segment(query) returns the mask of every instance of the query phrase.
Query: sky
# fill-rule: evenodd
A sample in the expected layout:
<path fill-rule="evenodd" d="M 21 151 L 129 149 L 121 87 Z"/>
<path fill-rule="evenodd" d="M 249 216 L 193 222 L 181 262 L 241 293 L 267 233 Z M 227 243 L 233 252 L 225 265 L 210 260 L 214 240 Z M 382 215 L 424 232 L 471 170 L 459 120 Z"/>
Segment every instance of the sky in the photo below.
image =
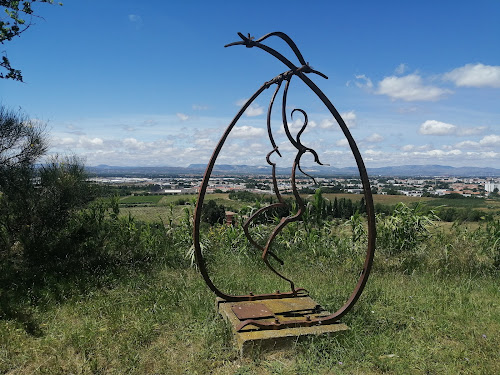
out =
<path fill-rule="evenodd" d="M 2 46 L 14 67 L 22 70 L 25 83 L 0 80 L 0 104 L 11 109 L 21 108 L 32 120 L 45 123 L 50 142 L 49 155 L 78 155 L 90 166 L 104 164 L 118 166 L 182 166 L 207 163 L 221 135 L 243 104 L 263 83 L 288 70 L 286 66 L 260 49 L 241 46 L 224 48 L 225 44 L 240 40 L 236 32 L 259 37 L 274 31 L 284 32 L 294 40 L 305 59 L 313 68 L 325 74 L 328 79 L 312 74 L 308 75 L 327 96 L 346 122 L 368 167 L 414 164 L 436 164 L 454 166 L 500 167 L 500 1 L 462 1 L 254 1 L 250 2 L 192 1 L 66 0 L 62 6 L 35 3 L 34 24 L 20 37 Z M 317 151 L 321 161 L 337 167 L 355 166 L 348 143 L 328 110 L 300 80 L 296 78 L 291 80 L 286 115 L 295 136 L 305 120 L 294 108 L 300 108 L 308 114 L 308 124 L 302 138 L 303 144 Z M 266 114 L 275 85 L 260 95 L 238 122 L 223 147 L 217 163 L 226 164 L 266 165 L 265 155 L 272 149 L 266 130 Z M 285 166 L 291 164 L 296 151 L 284 135 L 280 111 L 281 93 L 272 112 L 273 132 L 283 157 L 275 160 Z M 299 64 L 288 46 L 274 36 L 263 42 Z M 302 165 L 315 165 L 312 156 L 306 155 Z"/>

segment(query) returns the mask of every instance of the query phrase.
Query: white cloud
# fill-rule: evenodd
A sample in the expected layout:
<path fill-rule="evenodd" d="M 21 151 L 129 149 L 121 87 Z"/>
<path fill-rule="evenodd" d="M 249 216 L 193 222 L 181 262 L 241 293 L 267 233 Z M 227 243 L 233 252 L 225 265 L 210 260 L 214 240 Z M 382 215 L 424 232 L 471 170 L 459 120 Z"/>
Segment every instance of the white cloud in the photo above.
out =
<path fill-rule="evenodd" d="M 474 127 L 460 127 L 455 125 L 434 120 L 428 120 L 421 124 L 419 131 L 420 134 L 429 135 L 449 135 L 464 136 L 477 135 L 482 133 L 488 128 L 484 126 Z"/>
<path fill-rule="evenodd" d="M 134 138 L 127 138 L 123 140 L 123 146 L 126 148 L 134 150 L 142 150 L 146 149 L 146 147 L 145 143 Z"/>
<path fill-rule="evenodd" d="M 482 138 L 479 142 L 480 145 L 483 146 L 500 146 L 500 136 L 498 135 L 491 134 Z"/>
<path fill-rule="evenodd" d="M 201 111 L 204 110 L 208 110 L 209 108 L 208 106 L 204 105 L 193 104 L 192 107 L 193 110 Z"/>
<path fill-rule="evenodd" d="M 104 142 L 102 139 L 97 137 L 93 138 L 89 138 L 85 136 L 83 136 L 79 138 L 78 142 L 80 147 L 89 148 L 98 148 L 103 146 Z"/>
<path fill-rule="evenodd" d="M 365 137 L 365 141 L 369 142 L 376 143 L 383 141 L 384 137 L 377 133 L 374 133 L 366 138 Z"/>
<path fill-rule="evenodd" d="M 183 113 L 176 113 L 176 115 L 181 121 L 185 121 L 189 119 L 189 116 Z"/>
<path fill-rule="evenodd" d="M 362 153 L 364 154 L 371 157 L 375 156 L 379 156 L 383 154 L 383 152 L 382 151 L 378 151 L 371 149 L 367 149 L 369 150 L 366 150 Z"/>
<path fill-rule="evenodd" d="M 355 111 L 351 110 L 353 111 L 345 112 L 340 114 L 346 124 L 348 128 L 351 128 L 356 126 L 356 119 L 357 117 Z"/>
<path fill-rule="evenodd" d="M 367 76 L 363 74 L 361 75 L 355 75 L 355 77 L 357 81 L 354 82 L 357 87 L 362 88 L 371 89 L 373 88 L 373 84 L 370 78 L 366 77 Z"/>
<path fill-rule="evenodd" d="M 52 139 L 50 143 L 52 147 L 61 147 L 74 145 L 76 142 L 76 140 L 70 137 L 65 137 L 61 138 L 57 137 Z"/>
<path fill-rule="evenodd" d="M 246 109 L 245 114 L 245 115 L 249 117 L 253 117 L 258 116 L 264 113 L 264 108 L 258 105 L 254 104 L 252 104 Z"/>
<path fill-rule="evenodd" d="M 387 95 L 393 99 L 401 99 L 407 101 L 435 101 L 441 99 L 446 94 L 450 93 L 451 91 L 432 86 L 428 86 L 424 85 L 421 77 L 416 74 L 410 74 L 410 75 L 399 77 L 394 76 L 386 77 L 381 81 L 379 82 L 378 87 L 377 94 Z"/>
<path fill-rule="evenodd" d="M 461 155 L 462 151 L 457 149 L 453 149 L 448 151 L 445 151 L 437 149 L 427 151 L 423 152 L 418 151 L 411 153 L 414 155 L 423 156 L 436 157 L 440 157 L 453 155 L 454 156 Z"/>
<path fill-rule="evenodd" d="M 331 128 L 338 123 L 332 118 L 327 118 L 329 119 L 323 119 L 320 123 L 320 128 L 326 129 Z"/>
<path fill-rule="evenodd" d="M 420 126 L 419 133 L 426 135 L 447 135 L 454 134 L 458 128 L 454 125 L 434 120 L 427 120 Z"/>
<path fill-rule="evenodd" d="M 480 63 L 475 64 L 468 64 L 462 67 L 453 70 L 443 75 L 444 80 L 452 81 L 457 87 L 489 87 L 500 88 L 500 66 L 496 66 L 484 65 Z"/>
<path fill-rule="evenodd" d="M 346 112 L 341 113 L 340 116 L 342 117 L 348 128 L 351 128 L 356 126 L 356 121 L 357 117 L 355 112 L 353 109 L 352 111 Z M 324 118 L 319 124 L 319 127 L 323 129 L 337 129 L 338 125 L 336 120 L 332 117 L 328 118 Z"/>
<path fill-rule="evenodd" d="M 401 63 L 395 70 L 395 74 L 399 75 L 404 74 L 404 73 L 407 69 L 407 65 L 403 63 Z"/>
<path fill-rule="evenodd" d="M 458 135 L 463 136 L 475 135 L 483 133 L 487 128 L 484 126 L 478 126 L 480 127 L 466 128 L 459 128 L 457 132 Z"/>
<path fill-rule="evenodd" d="M 468 140 L 468 141 L 459 142 L 453 146 L 458 149 L 471 148 L 475 148 L 480 146 L 481 145 L 477 142 Z"/>
<path fill-rule="evenodd" d="M 410 144 L 404 146 L 403 147 L 402 145 L 401 150 L 405 152 L 414 151 L 425 151 L 430 149 L 431 147 L 431 145 L 427 144 L 418 146 Z"/>
<path fill-rule="evenodd" d="M 258 116 L 264 113 L 264 108 L 259 105 L 255 103 L 253 103 L 245 110 L 245 115 L 249 117 L 253 117 Z M 244 98 L 239 100 L 238 100 L 235 104 L 240 107 L 241 107 L 249 100 Z"/>
<path fill-rule="evenodd" d="M 348 141 L 346 140 L 348 139 L 342 139 L 336 142 L 336 144 L 337 146 L 342 147 L 348 147 L 349 145 Z"/>
<path fill-rule="evenodd" d="M 250 126 L 236 126 L 231 130 L 231 135 L 237 138 L 244 138 L 242 139 L 260 137 L 264 136 L 266 132 L 263 128 L 258 128 Z"/>
<path fill-rule="evenodd" d="M 200 138 L 195 140 L 195 144 L 199 146 L 214 146 L 215 144 L 216 143 L 212 140 L 208 138 Z"/>

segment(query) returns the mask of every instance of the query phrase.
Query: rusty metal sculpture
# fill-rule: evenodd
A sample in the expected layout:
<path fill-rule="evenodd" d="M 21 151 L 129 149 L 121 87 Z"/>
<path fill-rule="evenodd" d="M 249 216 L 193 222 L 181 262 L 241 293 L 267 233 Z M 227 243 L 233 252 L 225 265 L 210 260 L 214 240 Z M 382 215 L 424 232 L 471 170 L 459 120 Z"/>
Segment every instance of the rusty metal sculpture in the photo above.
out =
<path fill-rule="evenodd" d="M 219 297 L 229 302 L 290 298 L 307 295 L 307 291 L 301 288 L 296 288 L 294 282 L 277 271 L 269 261 L 269 255 L 281 264 L 284 264 L 270 249 L 275 238 L 287 224 L 301 219 L 305 206 L 297 190 L 296 181 L 297 170 L 314 181 L 314 178 L 303 171 L 300 164 L 301 157 L 307 153 L 312 154 L 316 163 L 323 166 L 315 150 L 303 145 L 300 138 L 309 123 L 307 113 L 301 109 L 294 109 L 290 114 L 299 113 L 304 117 L 303 125 L 294 139 L 287 121 L 286 104 L 289 86 L 292 78 L 295 76 L 301 79 L 317 96 L 325 105 L 334 117 L 348 142 L 357 165 L 364 190 L 368 227 L 368 240 L 366 257 L 356 286 L 345 304 L 335 312 L 327 316 L 311 318 L 309 316 L 302 320 L 278 321 L 264 321 L 256 319 L 247 319 L 242 321 L 238 329 L 251 325 L 264 330 L 335 323 L 350 310 L 361 294 L 367 281 L 372 265 L 375 247 L 375 221 L 373 203 L 369 181 L 364 164 L 356 144 L 341 116 L 323 92 L 308 78 L 307 74 L 313 73 L 325 78 L 324 74 L 311 68 L 305 60 L 294 42 L 283 32 L 272 32 L 258 39 L 238 33 L 241 40 L 224 46 L 242 45 L 248 48 L 259 48 L 275 57 L 287 66 L 289 70 L 264 83 L 242 107 L 228 126 L 217 145 L 207 166 L 200 189 L 194 217 L 194 245 L 197 264 L 202 275 L 209 288 Z M 259 95 L 273 85 L 277 85 L 269 105 L 267 115 L 267 131 L 273 149 L 266 155 L 266 161 L 272 168 L 273 189 L 278 202 L 259 209 L 242 224 L 245 234 L 251 244 L 262 252 L 262 259 L 270 270 L 290 284 L 291 291 L 266 294 L 231 295 L 225 293 L 215 286 L 207 271 L 200 244 L 200 229 L 201 211 L 209 180 L 219 154 L 229 134 L 245 111 Z M 279 149 L 275 142 L 271 127 L 271 115 L 274 102 L 283 82 L 285 82 L 282 101 L 282 121 L 286 136 L 297 151 L 291 171 L 291 182 L 293 194 L 298 208 L 295 214 L 282 218 L 270 235 L 264 247 L 257 243 L 251 236 L 248 228 L 254 219 L 265 211 L 286 205 L 278 189 L 276 173 L 276 164 L 271 161 L 271 157 L 274 153 L 281 157 Z M 294 64 L 277 51 L 261 42 L 273 36 L 280 38 L 287 43 L 299 61 L 300 67 Z"/>

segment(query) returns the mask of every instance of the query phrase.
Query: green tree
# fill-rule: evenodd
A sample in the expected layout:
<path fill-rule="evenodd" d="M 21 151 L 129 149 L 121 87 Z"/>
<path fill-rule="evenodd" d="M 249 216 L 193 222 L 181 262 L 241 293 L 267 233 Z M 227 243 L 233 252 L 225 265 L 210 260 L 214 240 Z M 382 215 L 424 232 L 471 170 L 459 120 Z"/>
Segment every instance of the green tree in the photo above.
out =
<path fill-rule="evenodd" d="M 34 2 L 54 4 L 54 0 L 32 0 L 28 1 L 20 0 L 0 0 L 0 9 L 2 16 L 0 16 L 0 43 L 2 45 L 20 35 L 33 25 L 33 17 L 39 17 L 34 14 L 32 5 Z M 0 62 L 0 66 L 4 71 L 0 73 L 0 78 L 17 80 L 22 82 L 23 78 L 20 70 L 12 67 L 10 61 L 4 52 Z M 59 1 L 58 5 L 63 5 Z"/>
<path fill-rule="evenodd" d="M 222 224 L 225 218 L 225 208 L 223 205 L 219 205 L 213 200 L 209 200 L 203 207 L 201 220 L 210 224 L 213 225 L 217 223 Z"/>
<path fill-rule="evenodd" d="M 87 178 L 82 161 L 74 157 L 59 158 L 55 157 L 43 165 L 36 165 L 47 150 L 47 137 L 44 124 L 29 120 L 28 116 L 18 112 L 11 112 L 0 106 L 0 260 L 15 254 L 22 256 L 29 261 L 49 260 L 50 256 L 69 251 L 71 247 L 64 244 L 65 228 L 73 212 L 94 198 L 93 191 L 87 182 Z"/>
<path fill-rule="evenodd" d="M 46 140 L 45 125 L 40 122 L 32 120 L 25 114 L 19 111 L 17 112 L 9 110 L 3 106 L 0 107 L 0 190 L 2 187 L 2 181 L 9 176 L 2 175 L 13 168 L 20 168 L 32 165 L 38 159 L 46 152 L 48 146 Z"/>

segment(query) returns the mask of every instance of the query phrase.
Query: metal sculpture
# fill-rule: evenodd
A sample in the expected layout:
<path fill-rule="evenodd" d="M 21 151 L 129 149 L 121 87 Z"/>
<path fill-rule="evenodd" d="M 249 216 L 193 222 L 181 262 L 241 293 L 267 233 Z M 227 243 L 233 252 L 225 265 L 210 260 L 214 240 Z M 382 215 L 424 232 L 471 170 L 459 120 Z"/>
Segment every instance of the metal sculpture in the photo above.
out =
<path fill-rule="evenodd" d="M 199 192 L 194 218 L 194 245 L 197 264 L 206 284 L 218 297 L 231 302 L 291 298 L 307 295 L 307 291 L 302 288 L 296 288 L 294 282 L 276 270 L 269 261 L 270 256 L 282 264 L 284 263 L 270 249 L 275 238 L 287 224 L 301 219 L 305 206 L 297 190 L 296 181 L 297 170 L 314 181 L 314 178 L 303 171 L 300 164 L 302 156 L 307 153 L 312 154 L 317 164 L 322 164 L 316 151 L 302 144 L 300 138 L 309 123 L 307 113 L 301 109 L 294 109 L 291 113 L 291 118 L 296 113 L 300 113 L 304 118 L 303 125 L 294 139 L 287 121 L 286 105 L 289 86 L 293 77 L 298 77 L 310 88 L 325 105 L 334 117 L 348 142 L 357 165 L 363 186 L 367 217 L 368 229 L 367 251 L 364 264 L 356 286 L 345 304 L 335 312 L 325 317 L 307 317 L 302 320 L 281 321 L 277 319 L 271 322 L 254 319 L 247 319 L 241 322 L 238 329 L 251 325 L 263 330 L 334 323 L 346 314 L 359 298 L 367 281 L 372 265 L 375 247 L 375 221 L 373 203 L 369 181 L 364 164 L 356 144 L 341 116 L 323 92 L 308 78 L 307 74 L 313 73 L 327 79 L 324 74 L 311 68 L 305 60 L 294 42 L 283 32 L 272 32 L 258 39 L 238 33 L 241 40 L 227 45 L 225 47 L 240 45 L 250 48 L 259 48 L 275 57 L 287 66 L 289 70 L 264 83 L 242 107 L 228 126 L 218 143 L 207 166 Z M 246 237 L 251 244 L 262 252 L 262 259 L 270 270 L 290 284 L 290 291 L 265 294 L 232 295 L 222 292 L 212 281 L 207 271 L 200 244 L 200 229 L 201 211 L 209 180 L 217 158 L 229 134 L 245 111 L 260 94 L 273 85 L 277 85 L 268 107 L 267 118 L 267 130 L 272 149 L 266 156 L 266 161 L 272 168 L 272 177 L 274 192 L 279 202 L 259 209 L 247 219 L 243 226 Z M 274 102 L 283 83 L 285 83 L 283 92 L 281 113 L 284 130 L 287 138 L 297 151 L 291 171 L 291 182 L 293 195 L 297 203 L 297 213 L 280 219 L 263 247 L 252 238 L 248 227 L 256 217 L 269 209 L 286 206 L 279 191 L 276 174 L 276 164 L 271 161 L 271 156 L 282 156 L 275 142 L 271 126 L 271 115 Z M 280 38 L 287 43 L 301 64 L 297 66 L 274 49 L 261 43 L 272 36 Z"/>

